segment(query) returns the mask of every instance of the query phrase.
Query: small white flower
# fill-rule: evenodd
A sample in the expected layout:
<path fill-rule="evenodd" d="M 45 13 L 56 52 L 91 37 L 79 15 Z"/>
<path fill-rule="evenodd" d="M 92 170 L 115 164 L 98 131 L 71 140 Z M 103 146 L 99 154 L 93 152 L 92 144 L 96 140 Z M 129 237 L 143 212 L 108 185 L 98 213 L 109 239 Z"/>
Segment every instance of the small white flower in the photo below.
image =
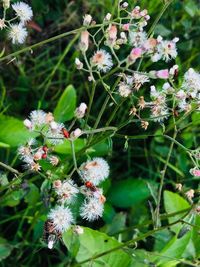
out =
<path fill-rule="evenodd" d="M 102 217 L 104 208 L 102 203 L 100 203 L 97 199 L 93 198 L 91 198 L 89 199 L 84 201 L 84 202 L 80 209 L 80 214 L 82 218 L 87 220 L 89 221 L 93 221 L 99 218 L 100 217 Z"/>
<path fill-rule="evenodd" d="M 76 225 L 73 230 L 76 234 L 80 235 L 84 233 L 84 229 L 78 225 Z"/>
<path fill-rule="evenodd" d="M 30 20 L 31 20 L 32 16 L 33 16 L 33 12 L 31 7 L 25 3 L 23 2 L 18 2 L 14 4 L 13 3 L 12 7 L 16 13 L 16 14 L 20 19 L 22 23 L 24 23 Z"/>
<path fill-rule="evenodd" d="M 197 72 L 192 68 L 191 68 L 185 73 L 184 78 L 184 80 L 182 86 L 182 88 L 186 90 L 187 92 L 190 91 L 192 92 L 196 91 L 194 92 L 200 91 L 200 74 Z"/>
<path fill-rule="evenodd" d="M 68 229 L 70 229 L 69 228 L 73 222 L 74 221 L 73 216 L 71 211 L 68 207 L 58 206 L 53 209 L 51 209 L 49 215 L 48 213 L 48 218 L 53 221 L 53 224 L 55 228 L 58 232 L 62 233 Z"/>
<path fill-rule="evenodd" d="M 131 44 L 135 47 L 142 47 L 147 40 L 147 36 L 146 32 L 140 31 L 141 32 L 136 32 L 130 31 L 129 34 L 129 40 Z"/>
<path fill-rule="evenodd" d="M 55 187 L 55 191 L 58 196 L 60 197 L 60 201 L 63 203 L 69 203 L 73 202 L 74 198 L 79 191 L 77 188 L 77 186 L 71 179 L 69 180 L 63 181 L 61 186 L 57 187 Z"/>
<path fill-rule="evenodd" d="M 41 126 L 42 125 L 46 123 L 46 113 L 44 111 L 40 110 L 34 110 L 36 111 L 32 111 L 30 114 L 30 119 L 32 123 L 33 127 Z"/>
<path fill-rule="evenodd" d="M 78 70 L 79 68 L 79 70 L 83 68 L 83 63 L 78 59 L 80 58 L 76 58 L 75 60 L 75 64 L 77 68 Z"/>
<path fill-rule="evenodd" d="M 71 139 L 75 139 L 79 137 L 80 135 L 81 137 L 82 131 L 82 130 L 78 128 L 76 129 L 72 132 L 71 131 L 70 137 Z"/>
<path fill-rule="evenodd" d="M 112 68 L 113 64 L 111 55 L 104 50 L 102 49 L 101 49 L 97 51 L 94 55 L 91 60 L 91 64 L 94 66 L 96 66 L 99 71 L 106 72 L 110 70 Z"/>
<path fill-rule="evenodd" d="M 52 125 L 55 127 L 51 128 L 51 127 L 47 130 L 46 134 L 48 141 L 49 142 L 54 145 L 62 144 L 64 140 L 63 134 L 62 131 L 63 127 L 64 129 L 64 124 L 60 123 L 57 123 L 53 122 L 56 123 Z"/>
<path fill-rule="evenodd" d="M 84 16 L 83 25 L 86 26 L 90 25 L 90 24 L 92 20 L 92 16 L 89 14 L 87 14 Z"/>
<path fill-rule="evenodd" d="M 124 97 L 128 97 L 132 92 L 130 85 L 125 84 L 124 82 L 120 82 L 119 85 L 118 91 L 119 91 L 120 96 Z"/>
<path fill-rule="evenodd" d="M 107 13 L 104 20 L 106 21 L 110 21 L 111 17 L 112 17 L 111 13 Z"/>
<path fill-rule="evenodd" d="M 164 40 L 166 41 L 161 41 L 158 45 L 157 47 L 158 51 L 158 55 L 159 53 L 166 62 L 173 58 L 176 58 L 177 54 L 176 43 L 174 41 L 170 41 Z"/>
<path fill-rule="evenodd" d="M 93 185 L 97 185 L 101 182 L 105 180 L 109 175 L 109 166 L 107 162 L 102 158 L 94 158 L 93 160 L 89 160 L 81 165 L 80 167 L 80 171 L 83 179 L 84 181 L 88 181 L 92 182 Z"/>
<path fill-rule="evenodd" d="M 8 35 L 9 39 L 11 39 L 13 44 L 23 44 L 28 34 L 26 28 L 20 23 L 18 24 L 11 24 L 10 29 Z"/>
<path fill-rule="evenodd" d="M 32 123 L 29 119 L 25 119 L 23 122 L 25 127 L 30 130 L 32 129 Z"/>
<path fill-rule="evenodd" d="M 87 109 L 87 105 L 85 103 L 81 103 L 79 107 L 77 109 L 76 107 L 75 113 L 75 117 L 79 119 L 84 117 Z"/>

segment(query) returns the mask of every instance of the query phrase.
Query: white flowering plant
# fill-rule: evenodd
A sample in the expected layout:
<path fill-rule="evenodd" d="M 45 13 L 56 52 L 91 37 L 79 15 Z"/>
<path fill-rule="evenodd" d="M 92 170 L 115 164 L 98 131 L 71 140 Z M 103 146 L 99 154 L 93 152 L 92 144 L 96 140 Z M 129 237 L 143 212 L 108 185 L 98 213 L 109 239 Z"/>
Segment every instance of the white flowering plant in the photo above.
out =
<path fill-rule="evenodd" d="M 190 176 L 191 181 L 200 179 L 200 151 L 197 140 L 188 142 L 187 137 L 191 139 L 190 126 L 198 125 L 200 106 L 200 73 L 190 65 L 184 73 L 178 56 L 179 32 L 171 38 L 162 38 L 162 32 L 156 33 L 156 27 L 163 13 L 173 1 L 164 1 L 163 8 L 153 23 L 147 9 L 122 1 L 117 1 L 116 13 L 107 13 L 101 21 L 95 21 L 93 16 L 89 14 L 84 15 L 81 28 L 66 32 L 3 57 L 0 61 L 10 59 L 44 44 L 72 35 L 68 45 L 47 78 L 41 84 L 43 91 L 37 108 L 24 116 L 23 123 L 15 118 L 3 116 L 0 120 L 2 130 L 0 134 L 0 145 L 6 149 L 10 146 L 15 148 L 15 156 L 11 166 L 0 161 L 0 167 L 11 173 L 2 173 L 0 179 L 3 194 L 2 207 L 16 207 L 24 200 L 28 207 L 21 220 L 19 232 L 26 219 L 29 227 L 24 240 L 29 239 L 33 230 L 33 240 L 37 240 L 37 248 L 45 249 L 45 256 L 55 252 L 62 254 L 63 244 L 68 250 L 66 258 L 61 260 L 69 266 L 125 266 L 182 266 L 186 264 L 198 267 L 200 253 L 198 231 L 200 224 L 199 213 L 200 213 L 198 185 L 188 181 L 185 177 Z M 12 2 L 3 0 L 4 15 L 0 22 L 0 29 L 8 29 L 8 36 L 14 45 L 24 43 L 27 33 L 26 27 L 33 15 L 32 8 L 24 2 Z M 71 79 L 74 85 L 68 85 L 61 95 L 55 106 L 44 101 L 53 77 L 64 58 L 74 45 L 75 52 L 72 57 L 77 79 Z M 10 7 L 15 16 L 12 20 L 6 19 Z M 82 94 L 76 90 L 76 83 L 81 83 Z M 137 179 L 130 178 L 131 175 L 137 175 Z M 14 124 L 15 131 L 9 131 Z M 145 180 L 142 175 L 148 175 Z M 176 179 L 171 178 L 175 173 Z M 12 167 L 17 164 L 18 169 Z"/>

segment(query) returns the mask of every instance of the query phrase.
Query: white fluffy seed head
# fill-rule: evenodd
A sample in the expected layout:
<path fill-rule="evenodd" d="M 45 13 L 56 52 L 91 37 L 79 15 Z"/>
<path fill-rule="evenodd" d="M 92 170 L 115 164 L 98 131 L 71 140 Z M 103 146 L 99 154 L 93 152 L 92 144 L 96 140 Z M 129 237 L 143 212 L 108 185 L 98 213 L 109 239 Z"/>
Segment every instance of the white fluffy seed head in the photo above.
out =
<path fill-rule="evenodd" d="M 33 12 L 31 7 L 27 4 L 23 2 L 17 2 L 12 5 L 13 10 L 17 13 L 16 14 L 20 19 L 22 23 L 24 23 L 30 20 L 33 16 Z"/>
<path fill-rule="evenodd" d="M 96 67 L 99 71 L 106 72 L 110 70 L 112 68 L 113 64 L 111 55 L 109 53 L 102 49 L 101 49 L 97 51 L 94 55 L 91 60 L 91 64 Z"/>
<path fill-rule="evenodd" d="M 99 218 L 100 217 L 102 217 L 104 208 L 103 204 L 98 200 L 94 198 L 90 198 L 90 199 L 84 201 L 84 202 L 80 209 L 80 214 L 82 218 L 87 220 L 89 221 L 93 221 Z"/>
<path fill-rule="evenodd" d="M 109 175 L 109 171 L 110 169 L 108 163 L 102 158 L 94 158 L 93 160 L 89 160 L 81 165 L 80 167 L 80 171 L 83 179 L 85 181 L 89 181 L 93 183 L 91 184 L 97 185 L 106 179 Z"/>
<path fill-rule="evenodd" d="M 49 215 L 48 213 L 48 218 L 53 221 L 53 226 L 54 224 L 55 229 L 61 233 L 62 233 L 68 229 L 70 229 L 69 228 L 73 222 L 74 221 L 73 216 L 71 211 L 68 207 L 58 206 L 53 209 L 51 209 Z"/>
<path fill-rule="evenodd" d="M 22 44 L 24 43 L 26 38 L 28 34 L 26 28 L 22 25 L 24 24 L 18 23 L 20 24 L 11 24 L 10 29 L 8 33 L 8 38 L 11 39 L 13 44 Z"/>

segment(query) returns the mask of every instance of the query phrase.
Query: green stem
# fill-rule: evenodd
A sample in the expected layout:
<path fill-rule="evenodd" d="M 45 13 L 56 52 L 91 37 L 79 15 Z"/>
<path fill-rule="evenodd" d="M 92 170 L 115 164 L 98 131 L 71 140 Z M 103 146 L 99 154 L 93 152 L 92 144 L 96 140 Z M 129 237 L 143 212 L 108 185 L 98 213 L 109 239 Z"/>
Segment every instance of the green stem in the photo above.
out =
<path fill-rule="evenodd" d="M 159 228 L 158 227 L 160 223 L 160 209 L 161 199 L 162 191 L 164 183 L 164 180 L 167 169 L 172 152 L 173 148 L 175 142 L 174 141 L 177 135 L 177 131 L 175 129 L 174 133 L 173 138 L 171 142 L 171 143 L 167 157 L 164 167 L 164 168 L 161 173 L 161 176 L 159 189 L 158 193 L 157 206 L 155 212 L 155 228 Z"/>
<path fill-rule="evenodd" d="M 18 175 L 20 174 L 18 170 L 17 170 L 2 162 L 0 162 L 0 166 L 4 168 L 5 169 L 6 169 L 11 172 Z"/>

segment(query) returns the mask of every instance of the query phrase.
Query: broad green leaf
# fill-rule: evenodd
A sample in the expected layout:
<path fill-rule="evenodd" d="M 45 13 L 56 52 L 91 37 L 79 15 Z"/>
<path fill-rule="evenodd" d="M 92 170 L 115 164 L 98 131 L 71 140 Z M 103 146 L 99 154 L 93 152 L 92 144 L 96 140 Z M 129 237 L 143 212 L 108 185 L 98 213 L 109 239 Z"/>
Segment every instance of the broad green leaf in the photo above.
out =
<path fill-rule="evenodd" d="M 179 260 L 184 252 L 190 240 L 191 236 L 191 231 L 190 231 L 181 238 L 178 239 L 175 235 L 169 242 L 168 242 L 159 255 L 158 259 L 157 257 L 157 262 L 158 266 L 159 266 L 165 263 L 169 263 L 170 261 L 174 262 L 175 266 L 179 262 L 175 259 Z"/>
<path fill-rule="evenodd" d="M 75 88 L 71 85 L 69 85 L 64 91 L 60 98 L 56 107 L 54 111 L 54 115 L 56 120 L 60 122 L 63 122 L 71 120 L 74 116 L 74 112 L 76 107 L 76 93 Z"/>
<path fill-rule="evenodd" d="M 200 255 L 200 237 L 199 233 L 200 227 L 200 216 L 197 215 L 196 217 L 195 215 L 194 224 L 195 225 L 198 227 L 193 227 L 192 232 L 192 240 L 194 245 L 196 257 L 198 257 L 199 259 Z"/>
<path fill-rule="evenodd" d="M 24 194 L 23 190 L 19 190 L 17 191 L 9 192 L 8 196 L 7 196 L 2 200 L 1 205 L 4 206 L 8 206 L 12 207 L 16 206 L 21 202 L 19 201 L 23 198 Z"/>
<path fill-rule="evenodd" d="M 124 180 L 114 183 L 111 189 L 109 190 L 108 195 L 108 199 L 114 206 L 121 207 L 131 207 L 131 206 L 139 204 L 150 196 L 150 192 L 146 183 L 144 180 L 140 180 L 129 179 L 125 180 Z"/>
<path fill-rule="evenodd" d="M 16 147 L 17 147 L 22 144 L 25 144 L 26 141 L 32 137 L 36 136 L 36 134 L 30 133 L 24 126 L 22 121 L 13 117 L 8 116 L 0 115 L 0 142 L 3 143 L 4 143 L 4 148 L 6 143 L 7 146 Z"/>
<path fill-rule="evenodd" d="M 2 142 L 0 142 L 0 147 L 5 148 L 10 148 L 10 145 Z"/>
<path fill-rule="evenodd" d="M 72 154 L 70 142 L 67 140 L 65 140 L 64 143 L 56 146 L 55 147 L 54 151 L 60 154 L 67 154 L 71 155 Z M 79 138 L 74 141 L 75 152 L 77 152 L 84 148 L 85 144 L 86 144 L 86 140 L 84 139 Z"/>
<path fill-rule="evenodd" d="M 0 237 L 0 261 L 1 261 L 8 257 L 10 254 L 13 248 L 8 242 L 6 239 Z"/>
<path fill-rule="evenodd" d="M 112 238 L 105 234 L 101 232 L 85 227 L 83 227 L 84 233 L 78 236 L 79 238 L 80 246 L 76 258 L 77 262 L 79 263 L 90 258 L 119 246 L 121 244 L 116 239 Z M 93 267 L 99 267 L 104 266 L 117 267 L 121 266 L 126 267 L 130 267 L 131 258 L 129 255 L 120 249 L 119 249 L 112 252 L 91 261 L 81 265 L 81 267 L 88 267 L 91 262 Z M 67 248 L 70 250 L 71 239 L 66 232 L 63 236 L 63 240 Z"/>
<path fill-rule="evenodd" d="M 164 190 L 164 203 L 165 209 L 167 213 L 172 213 L 184 210 L 190 207 L 189 203 L 183 198 L 176 193 L 171 192 L 166 190 L 165 192 Z M 185 213 L 181 213 L 169 218 L 169 223 L 172 223 L 177 220 L 184 216 Z M 176 232 L 180 229 L 180 224 L 176 224 L 176 225 L 171 226 L 171 229 Z"/>

